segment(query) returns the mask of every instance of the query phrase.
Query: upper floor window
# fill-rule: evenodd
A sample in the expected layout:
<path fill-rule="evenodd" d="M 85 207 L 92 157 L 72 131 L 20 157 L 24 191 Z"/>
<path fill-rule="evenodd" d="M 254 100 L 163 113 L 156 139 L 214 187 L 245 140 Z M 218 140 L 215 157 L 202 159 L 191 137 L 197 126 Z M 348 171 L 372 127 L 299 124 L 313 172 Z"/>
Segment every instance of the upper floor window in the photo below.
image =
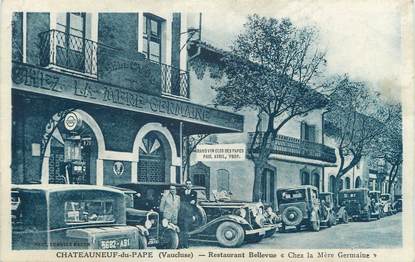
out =
<path fill-rule="evenodd" d="M 312 142 L 315 142 L 316 140 L 316 126 L 314 125 L 308 125 L 307 123 L 303 122 L 301 122 L 301 139 L 304 140 Z"/>
<path fill-rule="evenodd" d="M 56 28 L 57 30 L 67 34 L 67 35 L 62 37 L 58 37 L 57 45 L 74 50 L 81 52 L 83 50 L 85 34 L 86 30 L 86 13 L 59 13 L 57 17 L 57 23 Z M 75 37 L 70 37 L 69 35 L 73 36 Z"/>
<path fill-rule="evenodd" d="M 162 46 L 162 27 L 163 19 L 149 13 L 145 13 L 143 17 L 143 52 L 146 56 L 146 57 L 152 61 L 158 62 L 162 62 L 162 54 L 161 50 Z"/>

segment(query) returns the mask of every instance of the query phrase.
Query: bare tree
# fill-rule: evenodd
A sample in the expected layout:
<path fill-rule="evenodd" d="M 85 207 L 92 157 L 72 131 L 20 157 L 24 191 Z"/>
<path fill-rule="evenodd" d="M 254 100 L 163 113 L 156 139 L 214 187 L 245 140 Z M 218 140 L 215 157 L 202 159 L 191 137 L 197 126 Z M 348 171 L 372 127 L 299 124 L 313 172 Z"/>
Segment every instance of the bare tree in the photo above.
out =
<path fill-rule="evenodd" d="M 315 89 L 324 88 L 315 81 L 325 63 L 325 54 L 316 47 L 318 34 L 316 29 L 310 27 L 298 28 L 288 19 L 267 18 L 252 14 L 244 26 L 244 31 L 239 35 L 231 48 L 231 52 L 224 55 L 222 62 L 227 81 L 223 84 L 213 87 L 217 92 L 216 101 L 217 105 L 232 107 L 236 110 L 247 109 L 255 110 L 257 114 L 255 133 L 251 139 L 249 147 L 249 156 L 255 166 L 255 174 L 253 190 L 253 200 L 256 201 L 262 198 L 261 185 L 261 176 L 270 155 L 275 145 L 278 132 L 288 121 L 297 116 L 304 115 L 313 110 L 322 108 L 327 104 L 327 99 Z"/>

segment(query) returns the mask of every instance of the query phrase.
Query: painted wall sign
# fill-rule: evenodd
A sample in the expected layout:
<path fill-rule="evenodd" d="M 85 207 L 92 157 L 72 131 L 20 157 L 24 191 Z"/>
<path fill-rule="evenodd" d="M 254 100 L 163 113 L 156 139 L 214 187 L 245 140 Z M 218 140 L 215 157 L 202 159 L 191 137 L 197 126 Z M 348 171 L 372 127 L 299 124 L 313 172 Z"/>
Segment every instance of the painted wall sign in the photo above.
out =
<path fill-rule="evenodd" d="M 125 168 L 123 162 L 119 161 L 115 161 L 117 162 L 114 162 L 113 167 L 113 171 L 114 175 L 119 176 L 121 176 L 124 172 Z"/>
<path fill-rule="evenodd" d="M 246 159 L 246 144 L 215 144 L 211 145 L 201 144 L 196 147 L 195 151 L 196 157 L 196 161 L 242 161 Z"/>
<path fill-rule="evenodd" d="M 150 95 L 94 80 L 85 79 L 25 64 L 13 62 L 12 74 L 13 88 L 20 90 L 70 99 L 92 103 L 161 116 L 198 124 L 227 129 L 231 131 L 243 131 L 243 116 L 236 114 L 207 107 L 187 102 L 159 96 Z"/>

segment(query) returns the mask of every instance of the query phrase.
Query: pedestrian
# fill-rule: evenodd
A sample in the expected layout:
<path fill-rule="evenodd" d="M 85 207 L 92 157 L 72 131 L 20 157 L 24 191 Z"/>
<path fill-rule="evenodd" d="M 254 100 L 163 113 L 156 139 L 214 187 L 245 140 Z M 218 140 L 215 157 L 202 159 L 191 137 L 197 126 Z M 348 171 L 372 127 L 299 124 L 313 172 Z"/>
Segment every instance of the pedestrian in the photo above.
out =
<path fill-rule="evenodd" d="M 167 219 L 170 222 L 176 225 L 178 224 L 178 214 L 180 206 L 180 198 L 176 193 L 176 187 L 174 186 L 170 186 L 169 191 L 170 192 L 164 193 L 160 203 L 160 211 L 162 214 L 163 219 Z"/>
<path fill-rule="evenodd" d="M 197 194 L 192 188 L 192 182 L 189 180 L 185 181 L 186 187 L 181 197 L 181 201 L 179 213 L 179 220 L 180 236 L 179 234 L 180 242 L 180 248 L 189 248 L 188 238 L 189 240 L 189 232 L 194 221 L 195 213 L 197 210 L 196 206 L 197 202 Z"/>

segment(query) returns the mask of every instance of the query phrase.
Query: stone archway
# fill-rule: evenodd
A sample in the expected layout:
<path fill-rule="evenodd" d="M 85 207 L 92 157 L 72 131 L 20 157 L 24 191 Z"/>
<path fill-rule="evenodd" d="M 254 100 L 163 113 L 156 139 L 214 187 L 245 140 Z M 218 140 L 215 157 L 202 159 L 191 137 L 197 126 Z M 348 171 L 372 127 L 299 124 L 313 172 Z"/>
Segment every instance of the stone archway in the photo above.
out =
<path fill-rule="evenodd" d="M 173 137 L 168 129 L 159 123 L 148 123 L 141 128 L 137 133 L 133 147 L 133 153 L 136 154 L 137 163 L 133 163 L 135 170 L 132 175 L 132 183 L 144 178 L 148 181 L 158 180 L 156 182 L 176 182 L 176 168 L 180 166 L 181 162 L 181 158 L 177 156 L 177 149 Z M 153 171 L 155 172 L 158 170 L 164 170 L 164 177 L 146 177 L 146 174 L 140 174 L 140 172 L 146 172 L 151 175 Z M 164 161 L 163 166 L 159 161 Z"/>

